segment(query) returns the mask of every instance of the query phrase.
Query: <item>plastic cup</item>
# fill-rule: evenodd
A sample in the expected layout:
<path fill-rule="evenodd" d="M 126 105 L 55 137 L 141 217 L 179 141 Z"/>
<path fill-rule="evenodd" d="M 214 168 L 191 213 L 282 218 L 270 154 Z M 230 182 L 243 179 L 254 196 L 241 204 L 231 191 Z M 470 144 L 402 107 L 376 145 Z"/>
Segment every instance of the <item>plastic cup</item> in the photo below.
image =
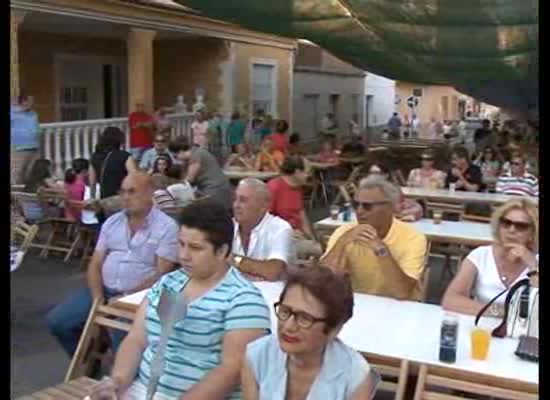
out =
<path fill-rule="evenodd" d="M 338 206 L 334 205 L 330 207 L 330 216 L 332 220 L 338 220 L 340 209 Z"/>
<path fill-rule="evenodd" d="M 453 193 L 456 191 L 456 183 L 450 183 L 449 186 L 449 190 L 452 194 Z"/>
<path fill-rule="evenodd" d="M 439 224 L 441 223 L 443 214 L 442 211 L 436 210 L 432 212 L 433 219 L 433 223 L 435 224 Z"/>
<path fill-rule="evenodd" d="M 479 360 L 486 360 L 487 358 L 490 345 L 491 336 L 489 332 L 481 328 L 475 327 L 471 332 L 471 355 L 472 359 Z"/>

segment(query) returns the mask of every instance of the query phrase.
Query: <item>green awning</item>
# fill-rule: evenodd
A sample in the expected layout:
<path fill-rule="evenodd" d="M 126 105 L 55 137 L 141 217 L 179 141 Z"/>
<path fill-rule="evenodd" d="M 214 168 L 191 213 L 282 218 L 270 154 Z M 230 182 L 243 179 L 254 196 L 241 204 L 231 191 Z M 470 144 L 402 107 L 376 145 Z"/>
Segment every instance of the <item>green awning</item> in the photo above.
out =
<path fill-rule="evenodd" d="M 538 0 L 269 0 L 177 0 L 180 4 L 190 7 L 209 17 L 237 24 L 248 29 L 294 38 L 307 39 L 321 46 L 339 58 L 365 70 L 396 80 L 430 84 L 451 84 L 459 90 L 492 104 L 521 111 L 538 108 Z"/>

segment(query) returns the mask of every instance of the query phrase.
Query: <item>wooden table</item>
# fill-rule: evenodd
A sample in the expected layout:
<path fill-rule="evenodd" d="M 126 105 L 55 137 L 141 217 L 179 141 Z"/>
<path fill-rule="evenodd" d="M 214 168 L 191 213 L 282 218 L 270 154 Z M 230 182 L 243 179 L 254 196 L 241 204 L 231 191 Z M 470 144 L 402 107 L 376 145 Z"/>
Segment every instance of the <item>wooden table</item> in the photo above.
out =
<path fill-rule="evenodd" d="M 83 400 L 87 395 L 92 386 L 99 382 L 95 380 L 87 377 L 83 377 L 55 386 L 41 390 L 30 395 L 20 397 L 16 400 Z"/>
<path fill-rule="evenodd" d="M 355 293 L 354 298 L 354 315 L 344 326 L 339 336 L 342 341 L 364 354 L 391 359 L 407 360 L 419 364 L 427 364 L 448 370 L 455 376 L 465 380 L 480 379 L 497 382 L 503 382 L 522 389 L 538 392 L 538 364 L 522 360 L 513 354 L 519 341 L 512 338 L 491 338 L 489 354 L 487 361 L 476 361 L 470 358 L 470 332 L 474 325 L 474 316 L 456 314 L 459 321 L 459 328 L 456 363 L 452 364 L 441 363 L 438 359 L 440 327 L 442 319 L 445 313 L 440 306 L 410 301 L 401 301 L 389 298 Z M 277 334 L 277 321 L 272 305 L 278 300 L 283 287 L 283 282 L 253 282 L 260 290 L 271 310 L 272 333 Z M 144 291 L 119 299 L 119 303 L 126 303 L 125 307 L 136 309 L 147 292 Z M 489 317 L 480 319 L 480 327 L 491 329 L 499 325 L 500 320 Z"/>
<path fill-rule="evenodd" d="M 447 189 L 432 189 L 424 188 L 400 187 L 405 197 L 418 199 L 456 203 L 477 203 L 475 202 L 500 205 L 512 199 L 520 199 L 526 197 L 538 205 L 539 197 L 521 196 L 515 196 L 493 193 L 478 192 L 456 191 L 453 192 Z"/>
<path fill-rule="evenodd" d="M 490 225 L 485 223 L 472 222 L 468 221 L 443 221 L 439 224 L 434 224 L 432 219 L 425 219 L 425 218 L 411 223 L 417 230 L 425 235 L 427 239 L 434 242 L 459 244 L 473 246 L 477 246 L 489 244 L 493 242 Z M 343 221 L 341 213 L 336 221 L 329 217 L 315 223 L 315 228 L 324 231 L 333 231 L 337 228 L 347 223 Z M 352 213 L 351 221 L 356 221 L 355 215 Z"/>
<path fill-rule="evenodd" d="M 276 172 L 253 171 L 247 170 L 236 170 L 224 169 L 223 171 L 224 175 L 228 177 L 231 180 L 240 180 L 246 178 L 256 178 L 265 181 L 280 175 L 280 173 Z"/>

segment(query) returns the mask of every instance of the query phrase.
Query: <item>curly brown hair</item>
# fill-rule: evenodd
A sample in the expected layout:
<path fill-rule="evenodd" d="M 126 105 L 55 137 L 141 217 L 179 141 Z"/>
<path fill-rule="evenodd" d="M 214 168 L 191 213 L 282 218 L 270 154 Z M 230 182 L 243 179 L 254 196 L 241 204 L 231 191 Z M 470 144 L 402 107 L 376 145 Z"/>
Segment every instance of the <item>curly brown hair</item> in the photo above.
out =
<path fill-rule="evenodd" d="M 288 289 L 293 286 L 297 285 L 305 289 L 319 301 L 323 306 L 325 310 L 325 333 L 329 332 L 333 329 L 342 325 L 353 316 L 354 298 L 350 281 L 348 277 L 334 273 L 331 269 L 321 266 L 315 265 L 300 271 L 290 274 L 283 290 L 280 296 L 279 302 L 283 302 Z"/>

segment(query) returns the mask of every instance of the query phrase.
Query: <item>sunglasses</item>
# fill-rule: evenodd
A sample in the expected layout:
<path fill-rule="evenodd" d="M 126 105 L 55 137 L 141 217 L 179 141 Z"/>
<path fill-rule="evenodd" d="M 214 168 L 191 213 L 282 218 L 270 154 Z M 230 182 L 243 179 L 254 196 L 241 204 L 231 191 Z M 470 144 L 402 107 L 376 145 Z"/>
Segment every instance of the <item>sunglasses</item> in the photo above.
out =
<path fill-rule="evenodd" d="M 368 202 L 361 202 L 353 200 L 352 203 L 353 208 L 357 210 L 361 207 L 362 208 L 366 211 L 370 211 L 374 207 L 380 205 L 388 204 L 390 202 L 388 201 Z"/>
<path fill-rule="evenodd" d="M 421 157 L 421 160 L 424 161 L 433 161 L 434 159 L 430 157 Z"/>
<path fill-rule="evenodd" d="M 513 225 L 516 230 L 520 232 L 524 232 L 531 228 L 532 227 L 532 223 L 519 221 L 513 221 L 507 218 L 502 218 L 500 219 L 500 223 L 502 227 L 506 229 L 510 229 Z"/>

